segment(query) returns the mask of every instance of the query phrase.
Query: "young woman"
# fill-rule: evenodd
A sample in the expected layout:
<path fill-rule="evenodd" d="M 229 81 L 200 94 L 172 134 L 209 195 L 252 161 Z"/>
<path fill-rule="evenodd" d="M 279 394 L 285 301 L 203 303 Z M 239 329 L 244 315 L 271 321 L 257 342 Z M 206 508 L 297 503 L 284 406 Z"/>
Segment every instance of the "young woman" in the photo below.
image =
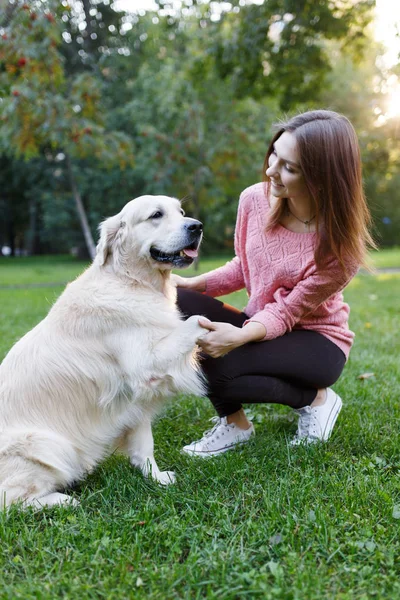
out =
<path fill-rule="evenodd" d="M 347 360 L 354 337 L 348 326 L 349 307 L 343 300 L 342 291 L 364 263 L 367 245 L 374 245 L 368 230 L 370 218 L 362 187 L 360 152 L 354 128 L 346 117 L 331 111 L 317 110 L 298 115 L 281 125 L 268 149 L 264 165 L 265 181 L 247 188 L 240 196 L 235 235 L 235 258 L 225 265 L 204 275 L 191 278 L 175 277 L 178 288 L 178 305 L 185 316 L 200 314 L 206 316 L 199 321 L 208 333 L 197 340 L 204 353 L 202 365 L 208 381 L 208 395 L 219 416 L 214 427 L 199 440 L 184 447 L 184 452 L 201 457 L 217 455 L 249 440 L 255 430 L 242 409 L 242 403 L 279 403 L 292 407 L 299 417 L 297 434 L 291 444 L 310 443 L 329 438 L 342 405 L 342 399 L 329 387 L 337 381 Z M 243 313 L 214 298 L 244 288 L 248 291 L 249 301 Z"/>

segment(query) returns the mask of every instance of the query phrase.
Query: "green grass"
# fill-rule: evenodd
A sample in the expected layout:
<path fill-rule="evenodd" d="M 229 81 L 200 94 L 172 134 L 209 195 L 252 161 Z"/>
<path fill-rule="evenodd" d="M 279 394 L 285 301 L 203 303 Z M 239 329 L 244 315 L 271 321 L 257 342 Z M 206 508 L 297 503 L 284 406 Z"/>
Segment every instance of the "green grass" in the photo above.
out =
<path fill-rule="evenodd" d="M 285 407 L 262 405 L 251 407 L 257 431 L 255 439 L 242 450 L 207 461 L 196 461 L 180 453 L 181 446 L 201 434 L 213 412 L 207 400 L 184 397 L 172 401 L 154 427 L 156 457 L 161 467 L 177 471 L 177 484 L 164 490 L 143 478 L 123 457 L 113 456 L 98 468 L 96 472 L 72 491 L 82 502 L 77 509 L 57 508 L 40 513 L 12 511 L 0 517 L 0 600 L 107 599 L 200 599 L 359 600 L 400 598 L 400 460 L 399 429 L 400 425 L 399 316 L 400 275 L 358 275 L 344 293 L 351 306 L 351 327 L 356 333 L 356 342 L 343 375 L 335 387 L 345 403 L 332 439 L 323 447 L 289 449 L 287 442 L 296 429 L 291 411 Z M 0 359 L 16 339 L 43 317 L 62 287 L 0 290 Z M 38 271 L 45 281 L 69 279 L 73 263 L 49 264 L 49 279 L 40 260 L 34 260 L 31 275 L 27 258 L 8 270 L 8 281 L 20 281 L 20 263 L 25 283 L 36 282 Z M 230 299 L 240 307 L 246 303 L 243 292 Z M 365 380 L 357 378 L 367 371 L 375 375 Z M 203 260 L 201 268 L 205 270 L 212 264 Z"/>
<path fill-rule="evenodd" d="M 395 247 L 391 248 L 387 248 L 372 252 L 370 255 L 372 264 L 377 268 L 400 268 L 400 247 Z"/>
<path fill-rule="evenodd" d="M 18 285 L 60 283 L 62 285 L 78 276 L 86 267 L 88 262 L 75 260 L 72 256 L 64 255 L 48 255 L 40 257 L 22 257 L 10 258 L 0 257 L 0 286 L 13 286 Z"/>

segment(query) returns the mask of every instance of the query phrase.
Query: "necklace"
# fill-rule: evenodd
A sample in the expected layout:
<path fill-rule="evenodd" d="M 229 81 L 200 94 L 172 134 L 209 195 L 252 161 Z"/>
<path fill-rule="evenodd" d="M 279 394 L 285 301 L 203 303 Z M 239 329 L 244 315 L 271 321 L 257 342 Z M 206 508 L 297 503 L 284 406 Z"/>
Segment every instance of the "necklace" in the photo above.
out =
<path fill-rule="evenodd" d="M 288 205 L 286 207 L 287 211 L 287 215 L 291 215 L 297 220 L 302 223 L 306 226 L 307 230 L 309 230 L 311 222 L 314 220 L 316 215 L 315 215 L 308 220 L 305 220 L 305 221 L 297 217 L 290 209 Z"/>

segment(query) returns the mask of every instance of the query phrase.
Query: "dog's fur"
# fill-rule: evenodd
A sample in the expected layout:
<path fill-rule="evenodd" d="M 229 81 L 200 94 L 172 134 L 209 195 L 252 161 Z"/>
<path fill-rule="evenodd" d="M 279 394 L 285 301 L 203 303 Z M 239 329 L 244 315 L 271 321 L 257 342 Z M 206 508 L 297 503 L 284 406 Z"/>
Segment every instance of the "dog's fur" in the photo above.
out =
<path fill-rule="evenodd" d="M 117 447 L 128 453 L 132 464 L 162 484 L 173 482 L 174 474 L 169 471 L 161 472 L 154 459 L 151 419 L 167 398 L 179 392 L 202 395 L 204 388 L 196 358 L 195 341 L 206 331 L 199 326 L 197 317 L 182 321 L 175 304 L 177 292 L 169 280 L 171 266 L 184 266 L 192 261 L 201 237 L 201 223 L 183 216 L 179 201 L 165 196 L 143 196 L 128 203 L 119 214 L 106 220 L 101 226 L 101 234 L 94 262 L 82 275 L 69 285 L 51 309 L 47 317 L 15 344 L 0 366 L 0 507 L 16 502 L 40 507 L 71 502 L 73 498 L 58 492 L 84 477 L 108 454 Z M 188 254 L 177 251 L 188 248 Z"/>

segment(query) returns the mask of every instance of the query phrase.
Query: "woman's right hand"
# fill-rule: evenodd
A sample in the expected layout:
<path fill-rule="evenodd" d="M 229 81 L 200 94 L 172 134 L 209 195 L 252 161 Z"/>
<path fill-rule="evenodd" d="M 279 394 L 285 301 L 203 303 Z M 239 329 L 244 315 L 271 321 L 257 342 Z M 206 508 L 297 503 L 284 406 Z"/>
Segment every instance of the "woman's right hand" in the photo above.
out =
<path fill-rule="evenodd" d="M 206 291 L 206 279 L 204 275 L 201 275 L 193 277 L 189 277 L 185 278 L 175 274 L 171 274 L 171 281 L 176 287 L 183 288 L 195 291 L 202 292 Z"/>

